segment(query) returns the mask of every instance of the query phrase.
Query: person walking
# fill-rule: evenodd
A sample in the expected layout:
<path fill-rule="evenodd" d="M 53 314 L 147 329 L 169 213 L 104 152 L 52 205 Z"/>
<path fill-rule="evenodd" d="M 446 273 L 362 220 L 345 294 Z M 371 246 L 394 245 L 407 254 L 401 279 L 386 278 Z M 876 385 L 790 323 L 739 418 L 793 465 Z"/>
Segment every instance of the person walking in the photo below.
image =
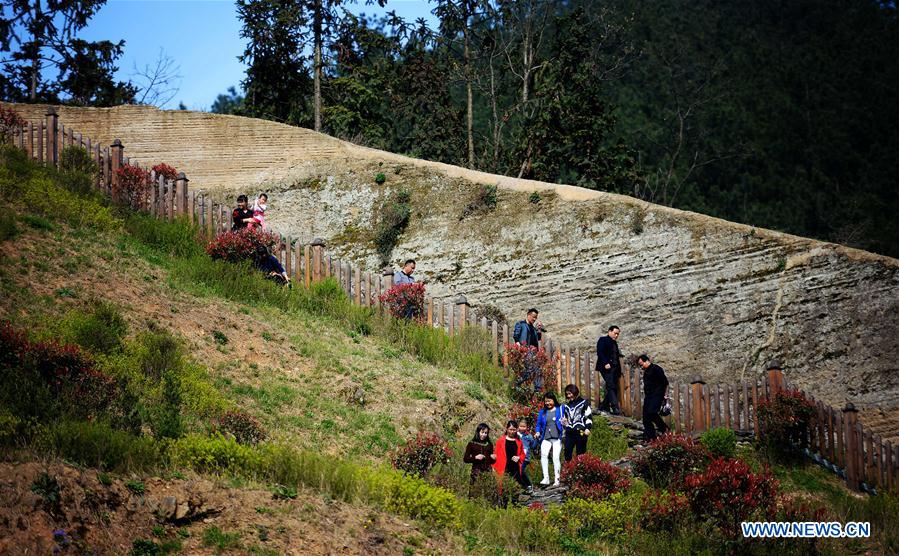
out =
<path fill-rule="evenodd" d="M 644 393 L 643 409 L 644 441 L 648 442 L 654 440 L 657 436 L 665 434 L 669 429 L 659 413 L 663 405 L 669 383 L 663 368 L 656 364 L 651 363 L 648 355 L 643 354 L 638 357 L 637 363 L 643 370 L 643 379 Z"/>
<path fill-rule="evenodd" d="M 608 328 L 607 334 L 599 338 L 597 342 L 597 355 L 596 370 L 603 378 L 605 395 L 598 408 L 601 411 L 609 412 L 614 415 L 620 415 L 618 380 L 622 375 L 620 362 L 621 354 L 617 342 L 621 329 L 617 326 L 613 325 Z"/>
<path fill-rule="evenodd" d="M 497 441 L 495 447 L 495 462 L 493 466 L 500 477 L 507 473 L 529 492 L 533 489 L 527 476 L 523 471 L 525 456 L 522 440 L 518 437 L 518 422 L 511 420 L 506 423 L 506 435 Z"/>
<path fill-rule="evenodd" d="M 540 339 L 542 338 L 542 332 L 544 329 L 541 323 L 537 321 L 538 311 L 536 308 L 531 308 L 527 311 L 525 319 L 516 322 L 513 333 L 513 339 L 515 343 L 524 346 L 538 348 Z"/>
<path fill-rule="evenodd" d="M 559 486 L 561 467 L 560 461 L 561 447 L 561 440 L 563 435 L 562 410 L 554 393 L 549 392 L 544 395 L 544 407 L 539 411 L 536 424 L 535 438 L 541 441 L 540 447 L 543 478 L 540 484 L 547 487 L 550 483 L 549 476 L 549 456 L 551 450 L 553 458 L 554 479 L 553 486 Z"/>
<path fill-rule="evenodd" d="M 478 476 L 486 472 L 490 471 L 495 460 L 494 447 L 489 437 L 490 429 L 486 423 L 480 423 L 476 428 L 473 438 L 467 445 L 463 458 L 464 462 L 472 465 L 470 480 L 470 485 L 474 485 Z"/>
<path fill-rule="evenodd" d="M 407 259 L 404 264 L 402 270 L 395 271 L 393 285 L 410 284 L 415 283 L 415 280 L 413 276 L 416 266 L 416 262 L 412 259 Z"/>
<path fill-rule="evenodd" d="M 562 424 L 564 428 L 564 450 L 566 463 L 572 460 L 574 450 L 579 455 L 586 453 L 588 437 L 592 428 L 592 410 L 588 401 L 581 398 L 578 387 L 573 384 L 568 384 L 565 389 L 566 402 L 562 409 Z"/>

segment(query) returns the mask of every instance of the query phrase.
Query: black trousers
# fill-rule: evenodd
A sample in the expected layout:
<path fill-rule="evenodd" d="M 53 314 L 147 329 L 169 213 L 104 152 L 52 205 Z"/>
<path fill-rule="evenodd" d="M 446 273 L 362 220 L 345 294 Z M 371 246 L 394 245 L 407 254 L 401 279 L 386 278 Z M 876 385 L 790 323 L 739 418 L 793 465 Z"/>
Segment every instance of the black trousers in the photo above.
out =
<path fill-rule="evenodd" d="M 659 435 L 665 434 L 668 430 L 668 427 L 658 412 L 661 408 L 663 399 L 653 395 L 652 399 L 648 397 L 644 398 L 643 410 L 644 440 L 649 441 L 654 439 Z"/>
<path fill-rule="evenodd" d="M 578 456 L 586 453 L 588 436 L 579 434 L 579 431 L 569 431 L 566 431 L 564 439 L 564 461 L 567 462 L 572 460 L 575 449 Z"/>
<path fill-rule="evenodd" d="M 620 412 L 618 385 L 618 373 L 613 370 L 603 370 L 602 375 L 604 382 L 604 397 L 598 409 L 616 414 Z"/>
<path fill-rule="evenodd" d="M 531 483 L 526 473 L 522 471 L 517 463 L 513 465 L 506 467 L 506 472 L 516 480 L 522 487 L 527 488 L 531 486 Z"/>

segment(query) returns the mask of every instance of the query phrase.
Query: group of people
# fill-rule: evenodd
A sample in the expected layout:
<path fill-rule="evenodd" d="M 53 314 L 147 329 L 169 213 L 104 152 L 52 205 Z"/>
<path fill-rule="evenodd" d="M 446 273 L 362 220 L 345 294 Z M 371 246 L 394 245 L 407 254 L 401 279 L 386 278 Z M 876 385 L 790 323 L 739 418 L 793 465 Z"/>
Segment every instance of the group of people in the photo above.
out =
<path fill-rule="evenodd" d="M 554 393 L 548 392 L 544 395 L 543 406 L 537 416 L 534 434 L 530 434 L 530 422 L 525 418 L 507 421 L 503 436 L 494 443 L 490 440 L 490 426 L 483 422 L 477 426 L 472 440 L 468 443 L 463 458 L 464 462 L 472 465 L 471 474 L 471 485 L 481 474 L 493 471 L 500 476 L 508 474 L 530 493 L 533 489 L 525 469 L 532 457 L 539 449 L 542 472 L 541 486 L 559 486 L 561 467 L 561 453 L 564 445 L 564 458 L 566 462 L 586 452 L 587 440 L 592 429 L 592 413 L 589 402 L 581 397 L 577 386 L 570 384 L 564 388 L 566 402 L 560 406 Z M 553 458 L 553 479 L 550 481 L 549 464 L 550 454 Z"/>
<path fill-rule="evenodd" d="M 255 200 L 251 209 L 248 205 L 248 197 L 242 194 L 237 197 L 237 206 L 232 212 L 232 225 L 231 230 L 235 232 L 250 228 L 255 228 L 266 230 L 265 214 L 267 209 L 268 197 L 266 193 L 261 193 Z M 280 261 L 263 245 L 257 245 L 253 257 L 253 266 L 258 270 L 264 273 L 266 277 L 281 285 L 290 285 L 290 278 Z"/>
<path fill-rule="evenodd" d="M 643 371 L 644 398 L 643 409 L 644 441 L 650 441 L 669 430 L 660 413 L 665 405 L 669 383 L 663 368 L 652 362 L 647 354 L 642 354 L 637 359 L 637 363 Z M 621 415 L 618 386 L 622 374 L 621 363 L 621 354 L 618 344 L 620 333 L 620 327 L 613 325 L 607 329 L 607 333 L 598 339 L 596 347 L 597 358 L 595 371 L 602 376 L 604 384 L 604 397 L 598 408 L 599 412 L 614 415 Z M 527 310 L 526 317 L 515 324 L 512 340 L 517 344 L 532 347 L 539 347 L 545 328 L 537 319 L 539 313 L 537 309 L 533 308 Z M 540 384 L 535 383 L 535 387 L 540 388 Z"/>

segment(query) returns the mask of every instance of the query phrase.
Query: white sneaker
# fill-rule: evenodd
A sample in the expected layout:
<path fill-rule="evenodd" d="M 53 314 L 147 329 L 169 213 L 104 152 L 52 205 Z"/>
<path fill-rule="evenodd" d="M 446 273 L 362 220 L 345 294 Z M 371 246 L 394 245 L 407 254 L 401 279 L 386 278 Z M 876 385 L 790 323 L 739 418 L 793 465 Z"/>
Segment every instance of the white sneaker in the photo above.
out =
<path fill-rule="evenodd" d="M 553 483 L 553 487 L 557 487 L 561 485 L 560 484 L 559 480 L 557 480 Z"/>
<path fill-rule="evenodd" d="M 543 479 L 539 484 L 543 486 L 548 486 L 550 483 L 548 479 Z"/>

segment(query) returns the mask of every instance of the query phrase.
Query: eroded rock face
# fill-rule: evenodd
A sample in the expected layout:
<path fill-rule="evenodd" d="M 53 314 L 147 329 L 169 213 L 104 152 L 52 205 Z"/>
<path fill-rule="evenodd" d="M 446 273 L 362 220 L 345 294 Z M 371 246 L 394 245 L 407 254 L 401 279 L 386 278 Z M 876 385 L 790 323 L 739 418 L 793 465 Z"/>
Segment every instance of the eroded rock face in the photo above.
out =
<path fill-rule="evenodd" d="M 410 256 L 419 260 L 417 275 L 427 280 L 430 294 L 446 299 L 463 292 L 472 303 L 498 306 L 513 322 L 534 305 L 555 339 L 573 347 L 590 348 L 609 323 L 622 327 L 621 346 L 625 354 L 649 353 L 678 380 L 700 373 L 710 383 L 756 378 L 771 358 L 783 360 L 790 380 L 832 404 L 899 406 L 899 260 L 642 203 L 627 197 L 481 173 L 358 147 L 303 129 L 253 119 L 136 107 L 109 109 L 60 108 L 60 121 L 107 144 L 120 137 L 128 154 L 144 163 L 167 162 L 188 173 L 193 188 L 215 191 L 230 201 L 239 192 L 271 191 L 269 222 L 277 229 L 304 242 L 322 236 L 333 253 L 375 271 L 380 265 L 371 243 L 380 208 L 391 192 L 404 187 L 412 192 L 412 219 L 391 257 L 395 262 Z M 495 209 L 477 205 L 477 192 L 485 184 L 500 184 Z M 44 116 L 46 106 L 16 106 L 31 121 Z M 387 176 L 384 186 L 373 183 L 378 171 Z M 539 191 L 540 201 L 529 202 L 530 192 Z"/>
<path fill-rule="evenodd" d="M 273 185 L 279 209 L 270 220 L 273 226 L 306 242 L 316 235 L 327 239 L 330 252 L 375 271 L 380 265 L 370 241 L 378 220 L 377 211 L 393 189 L 411 189 L 413 219 L 393 254 L 394 263 L 411 256 L 418 260 L 418 274 L 433 295 L 447 301 L 463 292 L 474 305 L 488 303 L 499 307 L 512 320 L 521 318 L 528 307 L 535 306 L 555 339 L 573 347 L 590 348 L 611 323 L 623 328 L 620 344 L 625 354 L 649 353 L 676 378 L 684 380 L 698 373 L 708 382 L 733 382 L 759 376 L 770 359 L 785 361 L 788 379 L 835 405 L 851 400 L 861 404 L 893 405 L 899 401 L 899 261 L 818 242 L 649 205 L 619 201 L 615 196 L 569 201 L 544 191 L 538 204 L 530 203 L 528 193 L 500 189 L 496 208 L 459 218 L 475 196 L 473 183 L 422 174 L 419 169 L 401 166 L 385 168 L 389 183 L 378 187 L 370 179 L 382 166 L 355 167 L 321 164 L 294 169 L 293 179 Z"/>

